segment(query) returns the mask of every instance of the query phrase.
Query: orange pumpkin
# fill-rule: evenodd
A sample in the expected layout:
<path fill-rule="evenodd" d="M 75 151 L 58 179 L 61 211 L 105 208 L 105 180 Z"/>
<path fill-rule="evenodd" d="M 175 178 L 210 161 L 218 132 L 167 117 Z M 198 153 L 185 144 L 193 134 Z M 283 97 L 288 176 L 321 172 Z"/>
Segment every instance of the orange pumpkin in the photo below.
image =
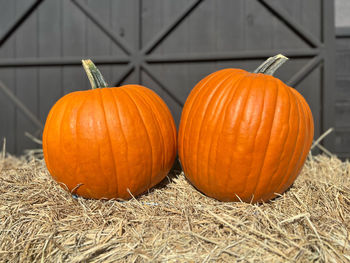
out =
<path fill-rule="evenodd" d="M 199 82 L 191 92 L 185 104 L 180 122 L 178 143 L 180 160 L 185 174 L 189 181 L 199 190 L 211 197 L 224 201 L 231 201 L 258 202 L 267 201 L 282 193 L 289 188 L 300 172 L 311 146 L 314 132 L 313 118 L 309 106 L 301 94 L 271 75 L 287 59 L 283 56 L 279 55 L 268 60 L 253 73 L 240 69 L 224 69 L 211 74 Z"/>
<path fill-rule="evenodd" d="M 176 156 L 176 128 L 172 115 L 163 100 L 151 90 L 139 85 L 127 85 L 120 87 L 108 88 L 100 73 L 91 61 L 82 61 L 93 88 L 90 90 L 73 92 L 64 96 L 53 106 L 48 115 L 43 134 L 43 147 L 45 162 L 50 173 L 55 180 L 63 184 L 71 191 L 78 195 L 88 198 L 115 198 L 128 199 L 144 192 L 164 179 L 171 168 Z"/>

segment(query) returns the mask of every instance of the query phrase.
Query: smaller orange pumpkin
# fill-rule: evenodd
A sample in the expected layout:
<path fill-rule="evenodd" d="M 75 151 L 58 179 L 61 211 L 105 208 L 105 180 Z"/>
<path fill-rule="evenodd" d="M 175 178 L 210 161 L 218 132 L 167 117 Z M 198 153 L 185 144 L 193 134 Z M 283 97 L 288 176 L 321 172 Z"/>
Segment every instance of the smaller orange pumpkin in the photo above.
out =
<path fill-rule="evenodd" d="M 168 108 L 161 98 L 151 90 L 139 85 L 128 85 L 120 87 L 108 88 L 100 72 L 90 60 L 84 60 L 83 64 L 92 86 L 91 90 L 73 92 L 64 96 L 53 106 L 48 115 L 43 134 L 43 149 L 45 161 L 48 169 L 53 178 L 64 185 L 76 194 L 88 198 L 116 198 L 127 199 L 141 194 L 160 182 L 168 173 L 176 157 L 176 127 L 172 116 Z"/>

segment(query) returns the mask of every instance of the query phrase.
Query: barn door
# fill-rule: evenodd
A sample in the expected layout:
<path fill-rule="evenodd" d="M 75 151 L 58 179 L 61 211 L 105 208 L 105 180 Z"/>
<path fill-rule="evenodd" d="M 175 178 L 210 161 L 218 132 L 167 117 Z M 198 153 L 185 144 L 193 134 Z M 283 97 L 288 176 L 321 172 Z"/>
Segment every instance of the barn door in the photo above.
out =
<path fill-rule="evenodd" d="M 234 0 L 176 0 L 59 0 L 16 0 L 1 2 L 0 16 L 0 123 L 0 137 L 7 137 L 8 151 L 19 153 L 26 148 L 34 148 L 33 143 L 22 134 L 26 131 L 39 137 L 49 109 L 58 98 L 69 92 L 90 88 L 80 64 L 80 59 L 89 57 L 97 64 L 111 85 L 120 85 L 124 83 L 141 83 L 155 90 L 168 104 L 177 122 L 180 118 L 182 107 L 192 87 L 207 74 L 224 67 L 237 67 L 252 70 L 267 57 L 280 53 L 290 58 L 290 62 L 279 71 L 277 76 L 304 94 L 312 109 L 315 119 L 317 137 L 333 125 L 334 113 L 333 93 L 334 83 L 334 46 L 333 1 L 327 0 Z M 325 142 L 326 148 L 334 150 L 334 137 L 328 136 Z"/>

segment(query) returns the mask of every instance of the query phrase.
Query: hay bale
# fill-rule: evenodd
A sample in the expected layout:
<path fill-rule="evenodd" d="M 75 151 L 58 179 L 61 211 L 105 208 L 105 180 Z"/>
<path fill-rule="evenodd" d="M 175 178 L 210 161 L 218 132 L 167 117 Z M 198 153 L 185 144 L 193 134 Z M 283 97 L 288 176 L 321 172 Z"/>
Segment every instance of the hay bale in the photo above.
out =
<path fill-rule="evenodd" d="M 180 172 L 168 178 L 161 185 L 142 197 L 125 202 L 110 200 L 86 200 L 82 198 L 74 198 L 51 179 L 42 160 L 28 156 L 19 158 L 9 156 L 0 162 L 0 261 L 21 262 L 117 262 L 159 262 L 230 262 L 234 261 L 253 262 L 308 262 L 312 261 L 327 262 L 345 262 L 350 260 L 350 164 L 333 157 L 318 156 L 310 157 L 300 176 L 288 192 L 267 204 L 253 205 L 242 203 L 224 203 L 203 196 L 188 183 Z"/>

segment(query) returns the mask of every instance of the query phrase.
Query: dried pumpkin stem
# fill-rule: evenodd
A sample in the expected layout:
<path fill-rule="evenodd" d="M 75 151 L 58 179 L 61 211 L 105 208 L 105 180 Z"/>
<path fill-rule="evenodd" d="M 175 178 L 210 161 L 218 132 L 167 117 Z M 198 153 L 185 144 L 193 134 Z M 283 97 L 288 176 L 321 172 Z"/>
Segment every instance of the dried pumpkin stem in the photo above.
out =
<path fill-rule="evenodd" d="M 268 75 L 273 75 L 278 68 L 288 60 L 288 58 L 281 54 L 279 54 L 277 55 L 269 58 L 257 68 L 254 72 L 255 73 L 262 73 Z"/>
<path fill-rule="evenodd" d="M 82 60 L 82 64 L 90 82 L 91 86 L 92 89 L 108 87 L 108 85 L 104 79 L 101 73 L 95 65 L 90 59 L 86 59 L 88 60 Z"/>

